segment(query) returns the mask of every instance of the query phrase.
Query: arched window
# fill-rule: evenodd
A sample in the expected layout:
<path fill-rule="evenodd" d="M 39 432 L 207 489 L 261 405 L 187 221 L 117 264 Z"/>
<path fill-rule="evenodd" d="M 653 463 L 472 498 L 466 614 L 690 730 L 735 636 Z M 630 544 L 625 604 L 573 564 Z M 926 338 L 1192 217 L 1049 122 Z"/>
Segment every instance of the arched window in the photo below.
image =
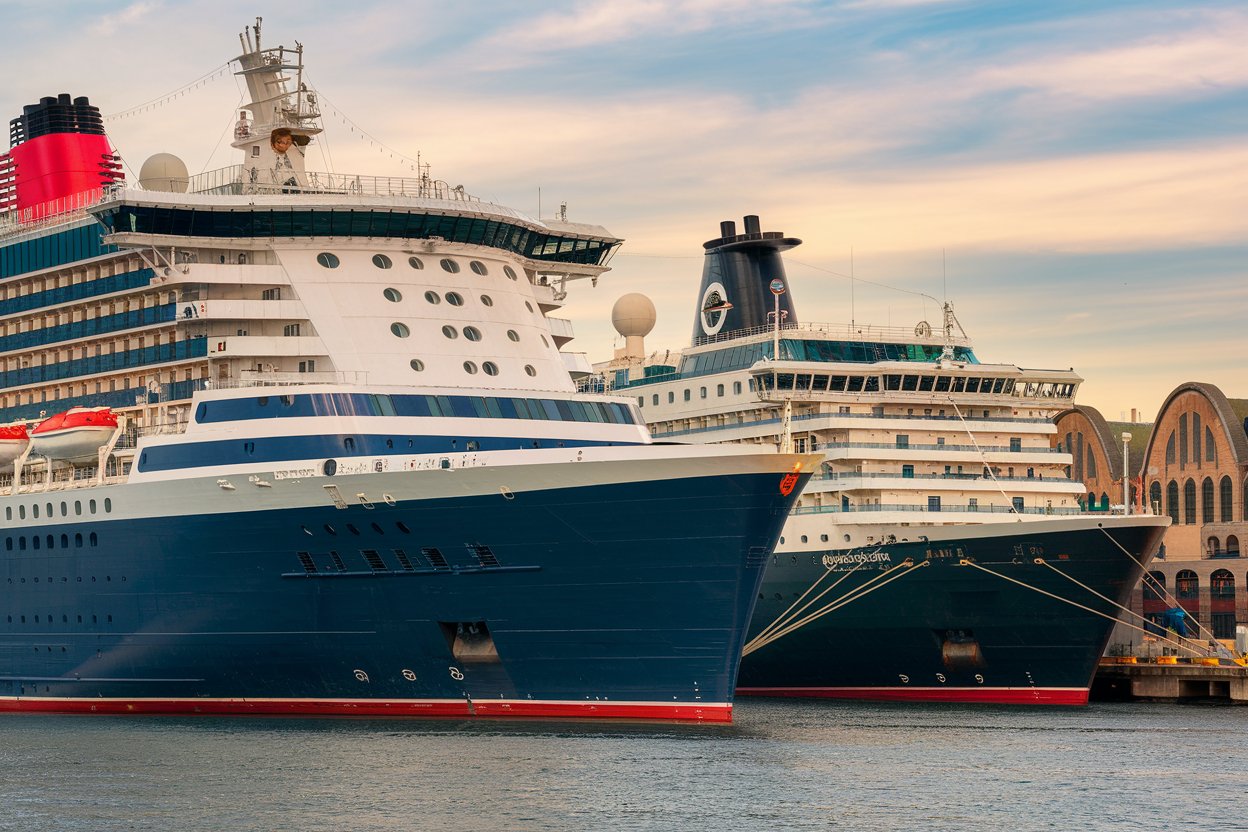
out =
<path fill-rule="evenodd" d="M 1240 553 L 1238 537 L 1234 535 L 1228 535 L 1226 543 L 1226 552 L 1228 556 L 1234 557 L 1238 557 Z"/>
<path fill-rule="evenodd" d="M 1153 481 L 1149 487 L 1149 508 L 1156 512 L 1161 512 L 1162 496 L 1161 485 L 1159 481 Z"/>
<path fill-rule="evenodd" d="M 1167 465 L 1175 464 L 1175 448 L 1176 444 L 1174 432 L 1171 432 L 1167 442 L 1165 456 L 1165 461 Z"/>
<path fill-rule="evenodd" d="M 1202 482 L 1201 491 L 1201 523 L 1211 523 L 1215 521 L 1214 498 L 1214 485 L 1211 478 L 1206 477 Z"/>
<path fill-rule="evenodd" d="M 1206 553 L 1208 557 L 1217 557 L 1221 555 L 1220 546 L 1220 542 L 1217 536 L 1209 536 L 1206 541 Z"/>
<path fill-rule="evenodd" d="M 1210 579 L 1210 628 L 1215 639 L 1235 639 L 1236 624 L 1235 609 L 1235 581 L 1232 573 L 1223 568 L 1212 572 Z"/>
<path fill-rule="evenodd" d="M 1185 467 L 1188 461 L 1189 441 L 1187 414 L 1181 414 L 1178 419 L 1178 440 L 1179 462 L 1180 468 Z"/>
<path fill-rule="evenodd" d="M 1085 480 L 1084 471 L 1084 437 L 1082 433 L 1078 432 L 1075 437 L 1074 459 L 1075 465 L 1074 479 L 1080 481 Z"/>
<path fill-rule="evenodd" d="M 1205 426 L 1205 461 L 1216 464 L 1217 460 L 1216 447 L 1210 427 Z"/>
<path fill-rule="evenodd" d="M 1167 484 L 1166 505 L 1166 512 L 1170 517 L 1173 524 L 1178 524 L 1180 511 L 1179 506 L 1179 489 L 1176 481 L 1172 480 Z"/>
<path fill-rule="evenodd" d="M 1109 507 L 1109 498 L 1108 493 L 1102 492 L 1100 499 L 1100 508 L 1104 511 L 1108 511 Z"/>
<path fill-rule="evenodd" d="M 1199 468 L 1202 458 L 1202 448 L 1201 444 L 1202 436 L 1200 415 L 1197 413 L 1192 413 L 1192 461 Z"/>
<path fill-rule="evenodd" d="M 1221 522 L 1233 522 L 1233 495 L 1232 491 L 1233 487 L 1231 478 L 1225 475 L 1221 480 L 1219 486 L 1220 496 L 1220 518 Z"/>
<path fill-rule="evenodd" d="M 1196 600 L 1199 596 L 1199 579 L 1195 572 L 1191 570 L 1182 570 L 1177 573 L 1175 581 L 1175 597 L 1181 601 L 1184 600 Z"/>
<path fill-rule="evenodd" d="M 1189 478 L 1184 485 L 1184 524 L 1193 525 L 1196 523 L 1196 487 L 1194 479 Z"/>
<path fill-rule="evenodd" d="M 1095 456 L 1090 444 L 1087 450 L 1086 475 L 1088 479 L 1093 479 L 1097 477 L 1097 468 Z"/>
<path fill-rule="evenodd" d="M 1166 580 L 1163 573 L 1156 571 L 1148 572 L 1149 577 L 1142 581 L 1143 597 L 1146 600 L 1158 600 L 1163 599 Z"/>

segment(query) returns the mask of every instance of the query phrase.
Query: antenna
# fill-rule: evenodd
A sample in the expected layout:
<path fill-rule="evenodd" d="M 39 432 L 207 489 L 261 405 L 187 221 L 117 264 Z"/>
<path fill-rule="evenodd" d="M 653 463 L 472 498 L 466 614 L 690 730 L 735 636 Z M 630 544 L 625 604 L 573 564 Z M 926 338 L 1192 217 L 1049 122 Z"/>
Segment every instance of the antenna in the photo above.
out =
<path fill-rule="evenodd" d="M 850 256 L 850 278 L 851 300 L 851 332 L 855 327 L 855 300 L 854 255 L 853 248 L 851 245 Z"/>

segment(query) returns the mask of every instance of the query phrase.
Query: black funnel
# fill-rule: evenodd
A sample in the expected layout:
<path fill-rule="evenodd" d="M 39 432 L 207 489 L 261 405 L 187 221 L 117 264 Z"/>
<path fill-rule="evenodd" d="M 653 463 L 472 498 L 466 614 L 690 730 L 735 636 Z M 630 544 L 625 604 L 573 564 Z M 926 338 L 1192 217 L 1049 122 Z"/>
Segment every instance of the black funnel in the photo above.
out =
<path fill-rule="evenodd" d="M 778 288 L 784 289 L 778 296 L 782 326 L 797 323 L 791 288 L 786 278 L 781 252 L 801 244 L 801 240 L 784 236 L 781 232 L 762 232 L 758 215 L 744 216 L 744 234 L 736 235 L 734 221 L 721 222 L 721 237 L 704 243 L 706 256 L 693 333 L 693 342 L 697 343 L 710 337 L 757 328 L 772 327 L 777 296 L 772 289 L 772 281 L 779 281 Z"/>

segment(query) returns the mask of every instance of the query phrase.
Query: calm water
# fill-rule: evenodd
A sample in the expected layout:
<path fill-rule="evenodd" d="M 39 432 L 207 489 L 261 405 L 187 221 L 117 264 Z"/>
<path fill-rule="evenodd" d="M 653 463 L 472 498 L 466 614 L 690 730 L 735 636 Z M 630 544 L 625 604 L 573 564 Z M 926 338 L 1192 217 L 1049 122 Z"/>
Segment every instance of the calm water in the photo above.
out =
<path fill-rule="evenodd" d="M 875 705 L 747 700 L 738 704 L 736 725 L 723 727 L 297 720 L 5 716 L 0 719 L 0 830 L 438 830 L 699 830 L 840 829 L 1129 830 L 1243 828 L 1244 797 L 1248 789 L 1248 708 L 1206 706 L 1096 705 L 1083 709 L 1020 710 L 988 707 Z"/>

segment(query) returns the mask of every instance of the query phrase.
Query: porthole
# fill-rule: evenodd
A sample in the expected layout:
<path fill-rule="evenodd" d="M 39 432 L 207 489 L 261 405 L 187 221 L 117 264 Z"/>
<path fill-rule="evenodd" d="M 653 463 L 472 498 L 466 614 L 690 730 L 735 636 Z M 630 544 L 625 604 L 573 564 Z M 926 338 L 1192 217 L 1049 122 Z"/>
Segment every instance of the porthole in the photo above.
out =
<path fill-rule="evenodd" d="M 465 372 L 471 375 L 476 373 L 478 368 L 474 362 L 470 361 L 464 361 L 463 366 Z"/>
<path fill-rule="evenodd" d="M 549 347 L 549 343 L 546 338 L 542 335 L 540 336 L 539 336 L 542 342 L 544 347 Z"/>
<path fill-rule="evenodd" d="M 394 288 L 389 287 L 383 290 L 383 295 L 388 301 L 397 303 L 402 300 L 402 295 L 400 291 Z"/>
<path fill-rule="evenodd" d="M 325 476 L 335 476 L 337 469 L 337 464 L 335 459 L 327 459 L 323 466 L 323 472 Z"/>
<path fill-rule="evenodd" d="M 518 279 L 515 271 L 510 266 L 504 265 L 504 273 L 510 280 L 515 281 Z"/>
<path fill-rule="evenodd" d="M 447 325 L 442 326 L 442 332 L 445 337 L 453 340 L 458 337 L 458 332 L 453 326 Z"/>
<path fill-rule="evenodd" d="M 391 323 L 390 330 L 396 337 L 405 338 L 409 337 L 410 333 L 410 328 L 406 325 L 400 322 Z"/>
<path fill-rule="evenodd" d="M 493 307 L 493 301 L 491 297 L 487 295 L 481 295 L 480 300 L 483 305 L 487 307 Z"/>
<path fill-rule="evenodd" d="M 488 269 L 485 264 L 480 261 L 474 260 L 470 262 L 470 267 L 473 272 L 479 275 L 488 275 Z"/>
<path fill-rule="evenodd" d="M 412 269 L 421 270 L 424 268 L 423 261 L 417 257 L 413 256 L 408 258 L 408 262 Z"/>
<path fill-rule="evenodd" d="M 488 375 L 493 376 L 497 376 L 499 372 L 497 365 L 488 361 L 483 363 L 482 370 Z"/>
<path fill-rule="evenodd" d="M 409 363 L 411 367 L 414 371 L 420 372 L 425 369 L 425 365 L 423 361 L 419 359 L 412 359 Z"/>
<path fill-rule="evenodd" d="M 384 254 L 375 254 L 372 258 L 372 262 L 374 266 L 380 269 L 390 269 L 393 264 L 391 258 Z"/>
<path fill-rule="evenodd" d="M 536 376 L 536 369 L 531 365 L 525 365 L 524 369 L 527 375 L 531 377 Z"/>
<path fill-rule="evenodd" d="M 449 273 L 457 273 L 461 270 L 459 264 L 451 258 L 444 258 L 440 260 L 440 265 L 443 270 Z"/>
<path fill-rule="evenodd" d="M 473 326 L 465 326 L 463 330 L 464 337 L 468 340 L 474 342 L 482 340 L 482 334 L 480 330 Z"/>
<path fill-rule="evenodd" d="M 533 312 L 534 310 L 531 304 L 527 301 L 525 301 L 525 304 L 526 308 L 529 312 Z"/>
<path fill-rule="evenodd" d="M 520 339 L 518 333 L 514 330 L 507 330 L 507 337 L 512 341 L 517 343 Z"/>
<path fill-rule="evenodd" d="M 464 305 L 464 299 L 458 292 L 446 292 L 445 299 L 449 305 L 458 307 Z"/>
<path fill-rule="evenodd" d="M 327 252 L 323 252 L 317 255 L 317 262 L 323 267 L 331 269 L 336 268 L 340 265 L 340 260 L 335 254 Z"/>
<path fill-rule="evenodd" d="M 441 303 L 441 297 L 435 292 L 430 290 L 425 292 L 424 295 L 425 300 L 431 304 L 436 305 Z"/>

